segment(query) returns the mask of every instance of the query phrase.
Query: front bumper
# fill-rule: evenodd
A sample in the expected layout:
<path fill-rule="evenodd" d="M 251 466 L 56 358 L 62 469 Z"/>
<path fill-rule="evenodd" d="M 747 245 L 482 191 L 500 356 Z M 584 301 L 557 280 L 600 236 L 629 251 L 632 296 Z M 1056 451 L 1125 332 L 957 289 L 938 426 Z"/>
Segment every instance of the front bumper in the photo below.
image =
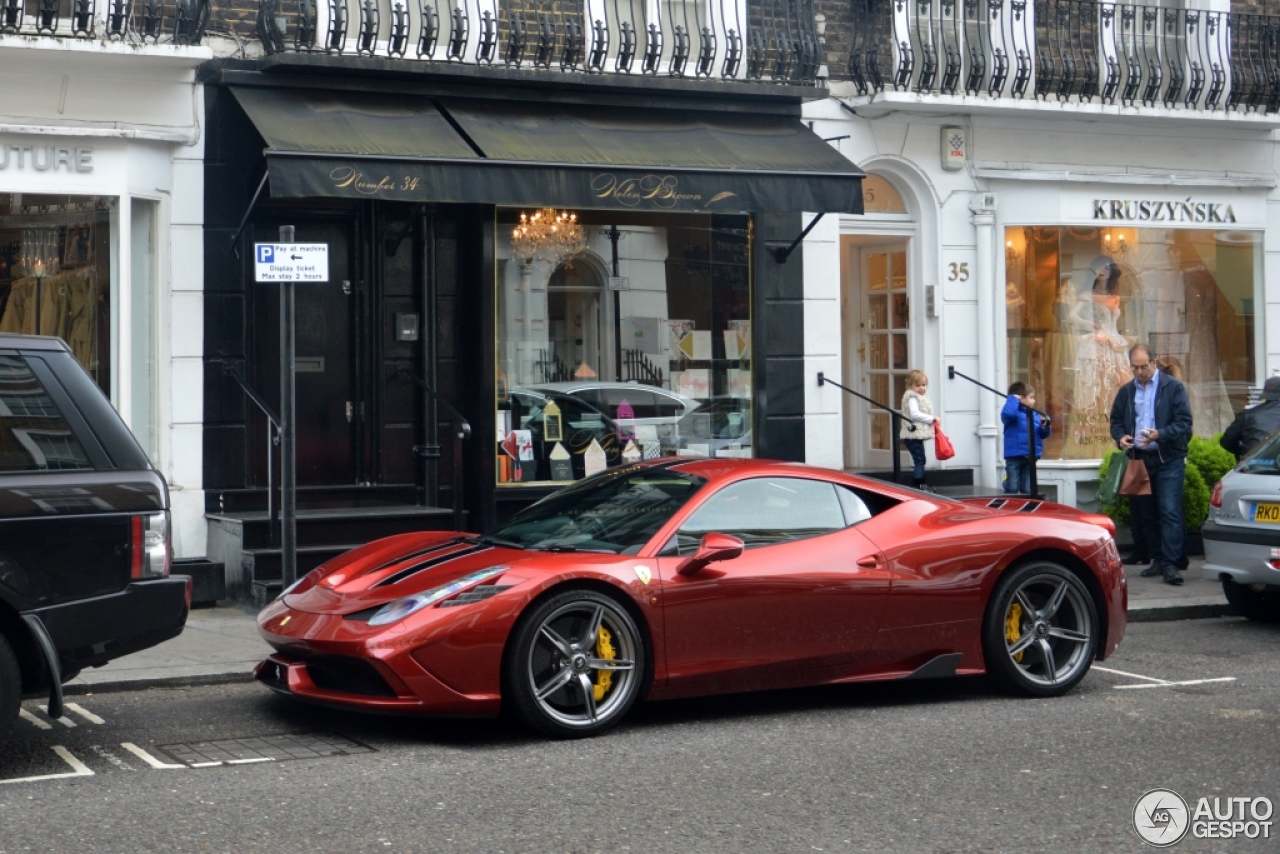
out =
<path fill-rule="evenodd" d="M 1272 564 L 1273 560 L 1280 561 L 1280 531 L 1250 527 L 1222 525 L 1210 520 L 1205 522 L 1201 530 L 1205 553 L 1205 561 L 1202 572 L 1205 578 L 1217 580 L 1225 576 L 1240 584 L 1260 584 L 1280 586 L 1280 570 Z"/>
<path fill-rule="evenodd" d="M 459 716 L 495 716 L 500 708 L 498 677 L 502 646 L 491 636 L 486 644 L 471 643 L 446 629 L 431 637 L 395 624 L 381 629 L 337 615 L 324 615 L 295 611 L 277 600 L 259 614 L 260 632 L 277 651 L 254 668 L 255 678 L 274 691 L 318 704 L 378 713 Z M 459 672 L 470 673 L 472 679 L 460 678 Z"/>

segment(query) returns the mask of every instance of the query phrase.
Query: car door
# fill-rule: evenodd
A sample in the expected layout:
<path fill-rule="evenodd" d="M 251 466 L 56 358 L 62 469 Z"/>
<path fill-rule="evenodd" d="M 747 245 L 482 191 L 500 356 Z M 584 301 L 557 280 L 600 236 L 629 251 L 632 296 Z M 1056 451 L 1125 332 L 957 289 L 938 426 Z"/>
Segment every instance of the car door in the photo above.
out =
<path fill-rule="evenodd" d="M 663 593 L 668 682 L 672 694 L 761 689 L 839 677 L 851 671 L 873 642 L 889 593 L 890 579 L 879 549 L 856 529 L 855 523 L 872 515 L 853 492 L 825 480 L 796 477 L 762 477 L 735 482 L 710 495 L 690 515 L 658 561 Z M 711 564 L 691 576 L 678 571 L 706 532 L 728 533 L 745 541 L 740 557 Z"/>

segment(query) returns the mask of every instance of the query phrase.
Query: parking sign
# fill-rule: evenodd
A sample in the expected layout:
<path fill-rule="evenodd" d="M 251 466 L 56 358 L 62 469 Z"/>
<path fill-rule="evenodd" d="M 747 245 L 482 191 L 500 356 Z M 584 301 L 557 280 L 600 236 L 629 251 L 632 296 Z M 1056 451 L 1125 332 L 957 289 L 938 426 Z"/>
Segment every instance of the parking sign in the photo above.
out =
<path fill-rule="evenodd" d="M 325 282 L 329 281 L 328 245 L 323 243 L 307 244 L 280 244 L 258 243 L 255 247 L 255 267 L 256 281 L 261 283 L 274 282 Z"/>

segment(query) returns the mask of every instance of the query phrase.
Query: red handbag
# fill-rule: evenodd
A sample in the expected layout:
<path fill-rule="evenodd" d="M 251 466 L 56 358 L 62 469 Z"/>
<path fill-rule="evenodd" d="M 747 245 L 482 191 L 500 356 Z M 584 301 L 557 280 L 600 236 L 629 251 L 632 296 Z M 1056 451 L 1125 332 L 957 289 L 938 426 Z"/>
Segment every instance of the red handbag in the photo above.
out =
<path fill-rule="evenodd" d="M 950 440 L 941 429 L 940 423 L 934 422 L 935 446 L 935 456 L 938 461 L 943 461 L 951 459 L 955 456 L 955 450 Z"/>

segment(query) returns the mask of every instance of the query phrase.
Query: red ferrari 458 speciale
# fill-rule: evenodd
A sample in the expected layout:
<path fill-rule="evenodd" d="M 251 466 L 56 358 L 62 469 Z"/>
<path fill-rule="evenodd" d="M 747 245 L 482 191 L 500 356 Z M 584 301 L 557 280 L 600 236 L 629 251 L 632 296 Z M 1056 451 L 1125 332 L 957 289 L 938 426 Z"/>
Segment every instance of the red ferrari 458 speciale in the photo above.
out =
<path fill-rule="evenodd" d="M 445 715 L 494 715 L 503 707 L 540 732 L 563 738 L 596 734 L 618 723 L 636 701 L 820 684 L 986 674 L 1002 688 L 1037 697 L 1065 693 L 1114 650 L 1126 631 L 1127 589 L 1109 518 L 1022 497 L 952 499 L 866 478 L 799 464 L 749 460 L 665 460 L 618 467 L 572 485 L 536 503 L 487 536 L 435 532 L 392 536 L 355 549 L 313 570 L 260 613 L 260 630 L 276 651 L 256 668 L 256 677 L 274 690 L 307 700 L 360 710 Z"/>

